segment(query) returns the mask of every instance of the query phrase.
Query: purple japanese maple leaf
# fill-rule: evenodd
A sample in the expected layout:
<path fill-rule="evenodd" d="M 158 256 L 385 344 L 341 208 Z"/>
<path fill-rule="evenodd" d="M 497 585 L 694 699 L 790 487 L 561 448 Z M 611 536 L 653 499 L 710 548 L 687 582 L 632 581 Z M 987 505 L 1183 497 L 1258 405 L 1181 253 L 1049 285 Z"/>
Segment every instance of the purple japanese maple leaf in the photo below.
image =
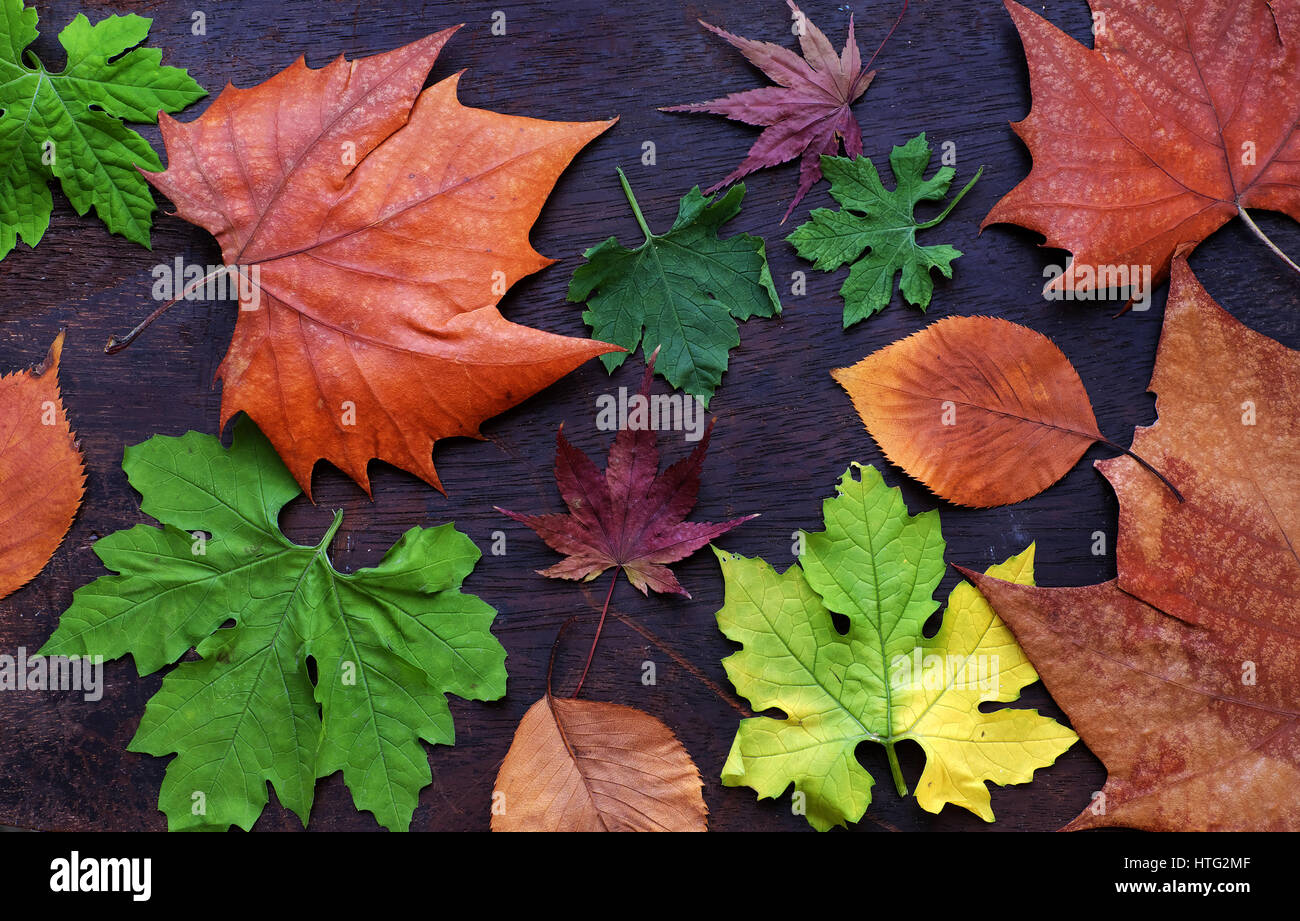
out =
<path fill-rule="evenodd" d="M 844 51 L 837 55 L 827 37 L 799 11 L 793 0 L 787 1 L 799 24 L 799 40 L 803 57 L 780 45 L 738 37 L 701 20 L 701 25 L 730 43 L 776 84 L 701 103 L 663 107 L 667 112 L 707 112 L 765 128 L 740 165 L 721 181 L 707 190 L 709 194 L 760 168 L 773 166 L 802 157 L 798 189 L 781 223 L 786 220 L 803 197 L 822 176 L 820 156 L 837 154 L 841 140 L 848 157 L 860 156 L 863 148 L 860 128 L 850 109 L 851 105 L 864 94 L 876 71 L 865 72 L 855 37 L 851 16 Z"/>
<path fill-rule="evenodd" d="M 648 427 L 621 427 L 611 447 L 604 472 L 584 453 L 564 438 L 562 425 L 558 434 L 555 473 L 557 484 L 569 510 L 568 514 L 526 515 L 496 507 L 502 513 L 532 528 L 551 547 L 566 558 L 539 573 L 549 577 L 589 582 L 611 567 L 619 567 L 638 590 L 688 595 L 666 564 L 681 560 L 756 514 L 718 523 L 684 521 L 696 502 L 700 475 L 713 425 L 712 421 L 695 449 L 660 475 L 657 433 Z M 648 401 L 657 348 L 647 365 L 639 395 Z"/>

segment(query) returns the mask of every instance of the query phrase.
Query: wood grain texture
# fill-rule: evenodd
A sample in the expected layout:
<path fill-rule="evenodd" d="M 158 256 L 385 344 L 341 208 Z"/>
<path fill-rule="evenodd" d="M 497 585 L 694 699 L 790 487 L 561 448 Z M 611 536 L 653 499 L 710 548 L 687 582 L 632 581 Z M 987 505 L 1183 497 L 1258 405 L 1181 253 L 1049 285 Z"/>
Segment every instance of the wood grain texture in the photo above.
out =
<path fill-rule="evenodd" d="M 1116 317 L 1117 303 L 1043 301 L 1043 267 L 1065 261 L 1030 232 L 1001 225 L 976 234 L 989 207 L 1027 174 L 1030 158 L 1007 124 L 1029 108 L 1026 66 L 1011 21 L 1000 4 L 983 0 L 913 0 L 906 18 L 875 63 L 877 78 L 856 107 L 867 155 L 882 163 L 891 147 L 925 129 L 936 148 L 954 142 L 959 183 L 985 164 L 985 175 L 943 225 L 941 235 L 964 252 L 925 316 L 896 299 L 880 316 L 842 332 L 841 273 L 816 273 L 782 239 L 811 209 L 832 204 L 824 183 L 815 187 L 783 228 L 778 223 L 796 186 L 796 163 L 750 176 L 744 210 L 730 228 L 764 235 L 785 311 L 779 319 L 749 321 L 709 410 L 717 420 L 695 515 L 707 521 L 763 512 L 721 540 L 722 547 L 786 566 L 794 529 L 819 526 L 821 502 L 851 460 L 877 464 L 914 511 L 939 507 L 951 560 L 980 570 L 1037 540 L 1039 585 L 1085 585 L 1114 577 L 1114 494 L 1089 462 L 1110 452 L 1095 446 L 1061 482 L 1022 504 L 987 510 L 961 509 L 939 501 L 882 457 L 830 373 L 942 316 L 988 314 L 1023 323 L 1050 336 L 1072 361 L 1092 399 L 1102 433 L 1123 445 L 1154 416 L 1149 381 L 1167 288 L 1161 285 L 1150 310 Z M 536 249 L 560 262 L 517 284 L 500 306 L 510 320 L 568 335 L 585 335 L 579 308 L 563 299 L 581 250 L 615 233 L 625 243 L 639 239 L 613 170 L 625 167 L 652 226 L 668 224 L 683 191 L 724 177 L 746 153 L 757 130 L 718 119 L 660 113 L 654 107 L 761 86 L 762 77 L 695 22 L 698 17 L 739 34 L 793 43 L 785 4 L 712 0 L 449 3 L 388 0 L 224 0 L 220 3 L 54 1 L 39 4 L 45 33 L 37 46 L 49 66 L 58 66 L 57 30 L 76 13 L 136 12 L 154 17 L 153 41 L 209 89 L 258 83 L 305 53 L 309 64 L 383 51 L 455 23 L 466 23 L 435 66 L 434 79 L 468 67 L 460 86 L 464 104 L 552 119 L 622 118 L 564 173 L 532 236 Z M 487 830 L 493 781 L 521 716 L 542 693 L 549 648 L 562 621 L 579 613 L 556 665 L 556 693 L 570 692 L 606 589 L 547 580 L 533 572 L 558 560 L 532 533 L 491 509 L 561 510 L 550 469 L 557 427 L 588 453 L 603 455 L 612 435 L 595 431 L 596 395 L 637 384 L 644 363 L 639 355 L 609 378 L 595 361 L 483 427 L 488 441 L 447 441 L 434 456 L 449 496 L 398 470 L 372 465 L 373 503 L 342 473 L 321 467 L 315 478 L 316 507 L 297 499 L 283 520 L 291 538 L 317 540 L 337 507 L 346 515 L 333 549 L 339 567 L 369 566 L 410 526 L 455 521 L 486 553 L 465 587 L 500 609 L 496 632 L 509 652 L 508 697 L 494 705 L 452 701 L 458 744 L 430 752 L 435 783 L 422 794 L 413 829 Z M 92 218 L 78 218 L 56 190 L 53 224 L 37 251 L 21 247 L 0 264 L 0 367 L 24 366 L 67 326 L 61 377 L 65 403 L 87 459 L 87 496 L 68 538 L 39 578 L 0 604 L 0 651 L 40 647 L 77 587 L 104 573 L 91 549 L 94 539 L 144 520 L 120 466 L 123 448 L 157 433 L 216 432 L 221 393 L 210 386 L 234 326 L 231 303 L 182 302 L 125 353 L 104 355 L 102 345 L 153 309 L 151 267 L 175 259 L 215 265 L 219 247 L 205 232 L 160 213 L 151 252 L 110 235 Z M 643 597 L 621 585 L 584 694 L 646 710 L 673 728 L 700 768 L 713 830 L 807 830 L 785 800 L 757 803 L 752 790 L 723 788 L 717 780 L 743 707 L 731 692 L 719 661 L 733 649 L 714 625 L 723 586 L 712 554 L 700 553 L 674 567 L 693 599 Z M 130 660 L 107 665 L 104 699 L 91 704 L 72 693 L 0 693 L 0 823 L 58 829 L 162 829 L 156 798 L 165 762 L 125 750 L 159 677 L 138 678 Z M 881 784 L 861 830 L 1053 830 L 1077 815 L 1106 776 L 1098 760 L 1078 745 L 1027 786 L 993 790 L 994 826 L 956 808 L 930 815 Z M 1300 345 L 1300 290 L 1293 275 L 1236 221 L 1196 249 L 1191 266 L 1212 296 L 1245 324 L 1293 347 Z M 807 3 L 801 7 L 838 44 L 853 10 L 863 50 L 873 49 L 898 14 L 897 2 Z M 311 828 L 373 830 L 336 775 L 320 783 Z M 1050 0 L 1033 7 L 1086 43 L 1091 17 L 1083 0 Z M 1300 227 L 1266 212 L 1260 224 L 1286 251 L 1300 254 Z M 257 829 L 299 828 L 273 798 Z M 1039 684 L 1026 689 L 1023 705 L 1061 716 Z M 865 746 L 859 756 L 880 781 L 889 775 L 883 752 Z M 913 783 L 922 769 L 920 748 L 902 749 L 903 772 Z M 666 433 L 660 443 L 667 462 L 684 455 L 691 444 Z M 207 36 L 189 34 L 194 7 L 207 12 Z M 506 12 L 507 35 L 491 35 L 492 11 Z M 807 272 L 807 294 L 789 295 L 795 271 Z M 657 166 L 640 163 L 646 141 L 656 144 Z M 657 684 L 641 684 L 645 661 L 656 663 Z M 495 531 L 506 534 L 506 555 L 490 553 Z M 1106 535 L 1106 555 L 1091 554 L 1097 530 Z M 939 597 L 958 580 L 950 571 Z M 142 131 L 159 148 L 157 129 Z"/>

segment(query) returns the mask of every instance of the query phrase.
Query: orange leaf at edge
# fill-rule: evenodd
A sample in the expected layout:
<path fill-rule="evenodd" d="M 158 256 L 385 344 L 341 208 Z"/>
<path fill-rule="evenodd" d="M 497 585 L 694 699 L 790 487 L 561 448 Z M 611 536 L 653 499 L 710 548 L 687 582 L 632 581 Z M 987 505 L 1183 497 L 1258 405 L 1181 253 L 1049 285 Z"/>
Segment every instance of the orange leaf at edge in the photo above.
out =
<path fill-rule="evenodd" d="M 30 581 L 44 568 L 71 526 L 85 490 L 84 463 L 61 400 L 57 375 L 65 334 L 60 331 L 43 362 L 26 371 L 0 376 L 0 506 L 5 510 L 0 525 L 0 598 L 6 597 Z"/>

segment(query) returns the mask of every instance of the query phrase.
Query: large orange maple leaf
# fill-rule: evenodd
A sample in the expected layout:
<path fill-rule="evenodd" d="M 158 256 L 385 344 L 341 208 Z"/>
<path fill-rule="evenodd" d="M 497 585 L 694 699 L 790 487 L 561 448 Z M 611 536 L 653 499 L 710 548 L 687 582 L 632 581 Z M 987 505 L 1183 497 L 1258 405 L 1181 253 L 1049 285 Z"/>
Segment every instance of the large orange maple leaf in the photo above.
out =
<path fill-rule="evenodd" d="M 451 436 L 479 437 L 480 423 L 527 398 L 597 354 L 618 350 L 605 343 L 556 335 L 508 322 L 495 307 L 509 285 L 553 262 L 534 251 L 527 236 L 555 182 L 580 149 L 614 122 L 553 122 L 462 107 L 456 96 L 457 75 L 420 90 L 452 28 L 384 54 L 309 69 L 303 59 L 250 90 L 227 86 L 200 118 L 186 124 L 161 116 L 168 168 L 147 178 L 174 202 L 181 217 L 210 231 L 222 246 L 223 260 L 256 285 L 244 284 L 233 341 L 216 375 L 223 381 L 221 426 L 241 409 L 256 421 L 307 494 L 315 461 L 327 459 L 369 490 L 369 460 L 382 459 L 442 488 L 431 458 L 434 441 Z"/>
<path fill-rule="evenodd" d="M 982 224 L 1014 223 L 1044 234 L 1047 245 L 1073 252 L 1072 266 L 1046 286 L 1051 291 L 1087 290 L 1094 286 L 1084 267 L 1150 265 L 1156 282 L 1168 275 L 1172 256 L 1181 243 L 1197 244 L 1239 213 L 1261 237 L 1245 208 L 1280 211 L 1300 221 L 1300 2 L 1293 0 L 1092 0 L 1095 41 L 1091 51 L 1019 3 L 1003 0 L 1021 35 L 1029 67 L 1033 102 L 1029 116 L 1013 126 L 1035 159 L 1029 176 L 996 204 Z"/>

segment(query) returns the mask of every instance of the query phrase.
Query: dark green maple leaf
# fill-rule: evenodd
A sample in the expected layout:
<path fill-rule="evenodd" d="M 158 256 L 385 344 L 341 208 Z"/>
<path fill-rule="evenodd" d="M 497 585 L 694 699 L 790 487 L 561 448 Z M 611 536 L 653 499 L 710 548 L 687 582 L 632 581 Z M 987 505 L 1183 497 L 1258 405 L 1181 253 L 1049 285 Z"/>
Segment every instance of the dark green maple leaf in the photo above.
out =
<path fill-rule="evenodd" d="M 963 253 L 948 244 L 922 246 L 916 242 L 916 232 L 939 224 L 978 180 L 982 168 L 937 217 L 919 224 L 913 214 L 920 201 L 943 201 L 954 176 L 953 167 L 943 166 L 928 180 L 922 178 L 932 156 L 924 132 L 903 145 L 892 148 L 890 163 L 897 184 L 894 190 L 885 189 L 875 166 L 868 158 L 822 157 L 822 171 L 831 183 L 831 194 L 842 206 L 841 210 L 815 209 L 809 219 L 786 238 L 802 258 L 813 261 L 815 268 L 829 272 L 851 262 L 850 273 L 840 290 L 845 302 L 843 324 L 846 328 L 884 308 L 892 298 L 896 277 L 901 273 L 901 292 L 909 302 L 923 310 L 929 305 L 933 289 L 932 268 L 952 278 L 951 262 Z"/>
<path fill-rule="evenodd" d="M 316 780 L 341 770 L 358 808 L 371 811 L 384 827 L 408 829 L 419 791 L 432 780 L 422 741 L 452 745 L 455 735 L 445 693 L 476 700 L 499 699 L 505 692 L 504 650 L 490 631 L 495 609 L 458 589 L 481 555 L 471 540 L 451 525 L 408 530 L 375 567 L 340 574 L 325 554 L 342 518 L 341 511 L 317 546 L 293 545 L 277 527 L 280 510 L 301 491 L 264 436 L 242 416 L 228 450 L 214 437 L 191 432 L 179 438 L 158 436 L 126 450 L 123 466 L 147 513 L 163 524 L 161 529 L 142 524 L 98 540 L 93 549 L 114 572 L 78 589 L 42 655 L 134 656 L 140 675 L 155 672 L 195 648 L 200 658 L 172 669 L 149 703 L 129 750 L 159 756 L 178 755 L 168 766 L 159 799 L 171 829 L 251 828 L 266 804 L 269 781 L 281 802 L 308 823 Z"/>
<path fill-rule="evenodd" d="M 588 304 L 583 317 L 596 339 L 620 345 L 629 351 L 602 355 L 601 360 L 612 373 L 642 341 L 646 354 L 659 347 L 658 372 L 674 387 L 701 398 L 706 406 L 726 369 L 730 350 L 739 344 L 737 321 L 757 316 L 770 317 L 780 313 L 781 304 L 771 278 L 763 238 L 742 234 L 719 240 L 718 228 L 739 213 L 746 187 L 740 183 L 716 199 L 704 196 L 698 186 L 681 198 L 677 218 L 668 233 L 652 234 L 621 168 L 618 177 L 646 240 L 637 249 L 625 249 L 614 236 L 583 253 L 588 261 L 574 272 L 567 299 Z"/>
<path fill-rule="evenodd" d="M 161 65 L 160 50 L 134 47 L 147 39 L 152 20 L 135 15 L 111 16 L 93 25 L 80 13 L 58 36 L 67 54 L 67 64 L 61 72 L 49 72 L 32 52 L 23 53 L 37 37 L 37 12 L 18 0 L 0 0 L 0 259 L 9 253 L 20 239 L 34 247 L 47 229 L 53 207 L 48 181 L 55 177 L 79 214 L 85 215 L 91 207 L 110 230 L 148 247 L 154 202 L 147 183 L 136 167 L 158 171 L 162 163 L 146 140 L 122 122 L 154 123 L 159 111 L 176 112 L 207 94 L 182 68 Z"/>

